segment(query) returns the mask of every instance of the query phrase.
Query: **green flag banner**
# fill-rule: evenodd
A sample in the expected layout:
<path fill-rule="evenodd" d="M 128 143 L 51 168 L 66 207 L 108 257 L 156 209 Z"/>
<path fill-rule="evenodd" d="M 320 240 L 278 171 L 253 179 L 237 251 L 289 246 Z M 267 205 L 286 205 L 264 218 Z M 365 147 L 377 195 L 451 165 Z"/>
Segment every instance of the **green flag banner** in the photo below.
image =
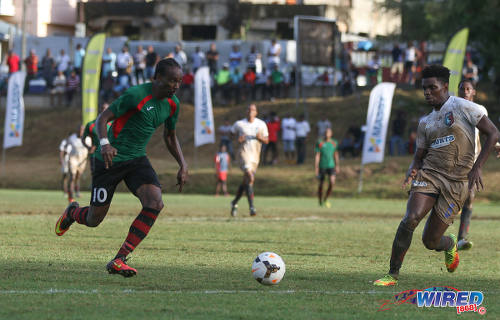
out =
<path fill-rule="evenodd" d="M 90 121 L 94 120 L 97 116 L 98 108 L 99 86 L 102 58 L 106 37 L 104 33 L 99 33 L 92 37 L 89 41 L 86 48 L 86 53 L 84 59 L 82 74 L 82 122 L 84 125 Z"/>
<path fill-rule="evenodd" d="M 457 95 L 459 82 L 461 81 L 463 64 L 468 38 L 469 28 L 463 28 L 455 34 L 449 43 L 445 55 L 443 65 L 449 69 L 450 69 L 450 73 L 449 90 L 450 95 Z"/>

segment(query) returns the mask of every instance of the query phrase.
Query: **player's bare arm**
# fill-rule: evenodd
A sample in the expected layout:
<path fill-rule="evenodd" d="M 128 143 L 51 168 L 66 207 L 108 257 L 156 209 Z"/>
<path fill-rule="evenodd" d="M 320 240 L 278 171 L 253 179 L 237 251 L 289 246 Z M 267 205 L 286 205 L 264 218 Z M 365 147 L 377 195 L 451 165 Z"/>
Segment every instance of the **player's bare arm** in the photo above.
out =
<path fill-rule="evenodd" d="M 340 165 L 339 155 L 338 151 L 335 151 L 334 155 L 335 165 L 335 173 L 338 174 L 340 173 L 340 168 L 339 163 Z"/>
<path fill-rule="evenodd" d="M 404 181 L 402 187 L 403 189 L 412 182 L 412 180 L 416 177 L 418 170 L 422 167 L 423 159 L 427 153 L 427 149 L 422 148 L 418 148 L 410 165 L 408 170 Z"/>
<path fill-rule="evenodd" d="M 180 168 L 177 175 L 177 183 L 179 187 L 179 192 L 182 192 L 183 187 L 188 179 L 188 167 L 183 155 L 181 148 L 176 135 L 175 130 L 167 129 L 165 126 L 164 133 L 164 140 L 169 151 L 179 164 Z"/>
<path fill-rule="evenodd" d="M 469 190 L 472 190 L 475 186 L 478 191 L 483 188 L 483 184 L 481 176 L 481 169 L 483 165 L 487 159 L 491 151 L 497 142 L 499 138 L 499 134 L 498 130 L 492 122 L 487 116 L 483 116 L 479 122 L 476 127 L 478 128 L 480 132 L 486 136 L 486 140 L 477 159 L 468 175 L 469 185 L 468 183 Z"/>
<path fill-rule="evenodd" d="M 105 163 L 105 168 L 107 169 L 112 166 L 112 161 L 113 157 L 117 155 L 117 150 L 109 143 L 107 133 L 107 123 L 115 119 L 115 115 L 110 109 L 106 109 L 101 113 L 98 116 L 96 120 L 97 131 L 101 146 L 101 154 Z"/>
<path fill-rule="evenodd" d="M 320 156 L 320 152 L 316 152 L 315 157 L 315 176 L 318 177 L 319 175 L 319 170 Z"/>
<path fill-rule="evenodd" d="M 246 138 L 246 135 L 242 134 L 243 135 L 239 135 L 238 138 L 238 142 L 241 143 L 245 142 Z"/>
<path fill-rule="evenodd" d="M 264 144 L 268 144 L 269 142 L 269 141 L 268 137 L 263 137 L 263 136 L 259 131 L 256 135 L 257 140 Z"/>

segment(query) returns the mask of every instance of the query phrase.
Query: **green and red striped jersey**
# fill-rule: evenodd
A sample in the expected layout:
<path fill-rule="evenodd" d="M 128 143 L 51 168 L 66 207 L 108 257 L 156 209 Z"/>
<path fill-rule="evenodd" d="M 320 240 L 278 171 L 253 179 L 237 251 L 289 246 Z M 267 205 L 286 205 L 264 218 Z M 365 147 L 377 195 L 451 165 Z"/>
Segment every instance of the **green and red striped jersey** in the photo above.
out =
<path fill-rule="evenodd" d="M 84 136 L 85 137 L 89 136 L 92 140 L 92 145 L 98 147 L 99 145 L 99 140 L 98 136 L 96 123 L 96 119 L 87 123 L 84 129 L 83 137 Z M 108 131 L 112 123 L 112 122 L 108 122 L 107 127 Z"/>
<path fill-rule="evenodd" d="M 166 128 L 171 130 L 175 129 L 176 124 L 179 112 L 179 100 L 175 95 L 171 98 L 166 98 L 160 101 L 152 97 L 152 83 L 138 85 L 130 88 L 111 104 L 109 108 L 116 117 L 108 131 L 108 138 L 112 146 L 117 149 L 117 155 L 113 158 L 113 162 L 119 162 L 141 157 L 146 155 L 146 146 L 155 130 L 162 124 L 165 124 Z M 100 144 L 96 157 L 103 161 L 100 151 Z"/>

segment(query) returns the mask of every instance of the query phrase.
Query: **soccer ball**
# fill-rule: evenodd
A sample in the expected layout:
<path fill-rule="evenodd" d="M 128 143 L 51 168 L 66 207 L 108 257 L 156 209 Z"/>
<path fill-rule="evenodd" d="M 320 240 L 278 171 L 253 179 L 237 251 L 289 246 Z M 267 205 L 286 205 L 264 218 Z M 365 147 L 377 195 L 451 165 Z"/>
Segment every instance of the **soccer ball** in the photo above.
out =
<path fill-rule="evenodd" d="M 279 283 L 282 279 L 286 271 L 285 264 L 281 257 L 275 253 L 271 252 L 265 252 L 258 255 L 256 259 L 253 261 L 252 268 L 252 274 L 255 279 L 260 283 L 264 285 L 275 285 Z"/>

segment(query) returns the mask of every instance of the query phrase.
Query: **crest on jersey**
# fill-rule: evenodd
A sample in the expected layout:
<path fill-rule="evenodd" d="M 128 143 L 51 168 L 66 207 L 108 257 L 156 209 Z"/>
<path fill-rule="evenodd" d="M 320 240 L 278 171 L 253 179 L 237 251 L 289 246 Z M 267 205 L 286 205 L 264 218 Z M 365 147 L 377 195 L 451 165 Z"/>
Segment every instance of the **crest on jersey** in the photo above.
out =
<path fill-rule="evenodd" d="M 447 112 L 449 113 L 446 113 L 444 118 L 445 124 L 446 126 L 450 127 L 454 122 L 454 117 L 452 112 Z"/>

